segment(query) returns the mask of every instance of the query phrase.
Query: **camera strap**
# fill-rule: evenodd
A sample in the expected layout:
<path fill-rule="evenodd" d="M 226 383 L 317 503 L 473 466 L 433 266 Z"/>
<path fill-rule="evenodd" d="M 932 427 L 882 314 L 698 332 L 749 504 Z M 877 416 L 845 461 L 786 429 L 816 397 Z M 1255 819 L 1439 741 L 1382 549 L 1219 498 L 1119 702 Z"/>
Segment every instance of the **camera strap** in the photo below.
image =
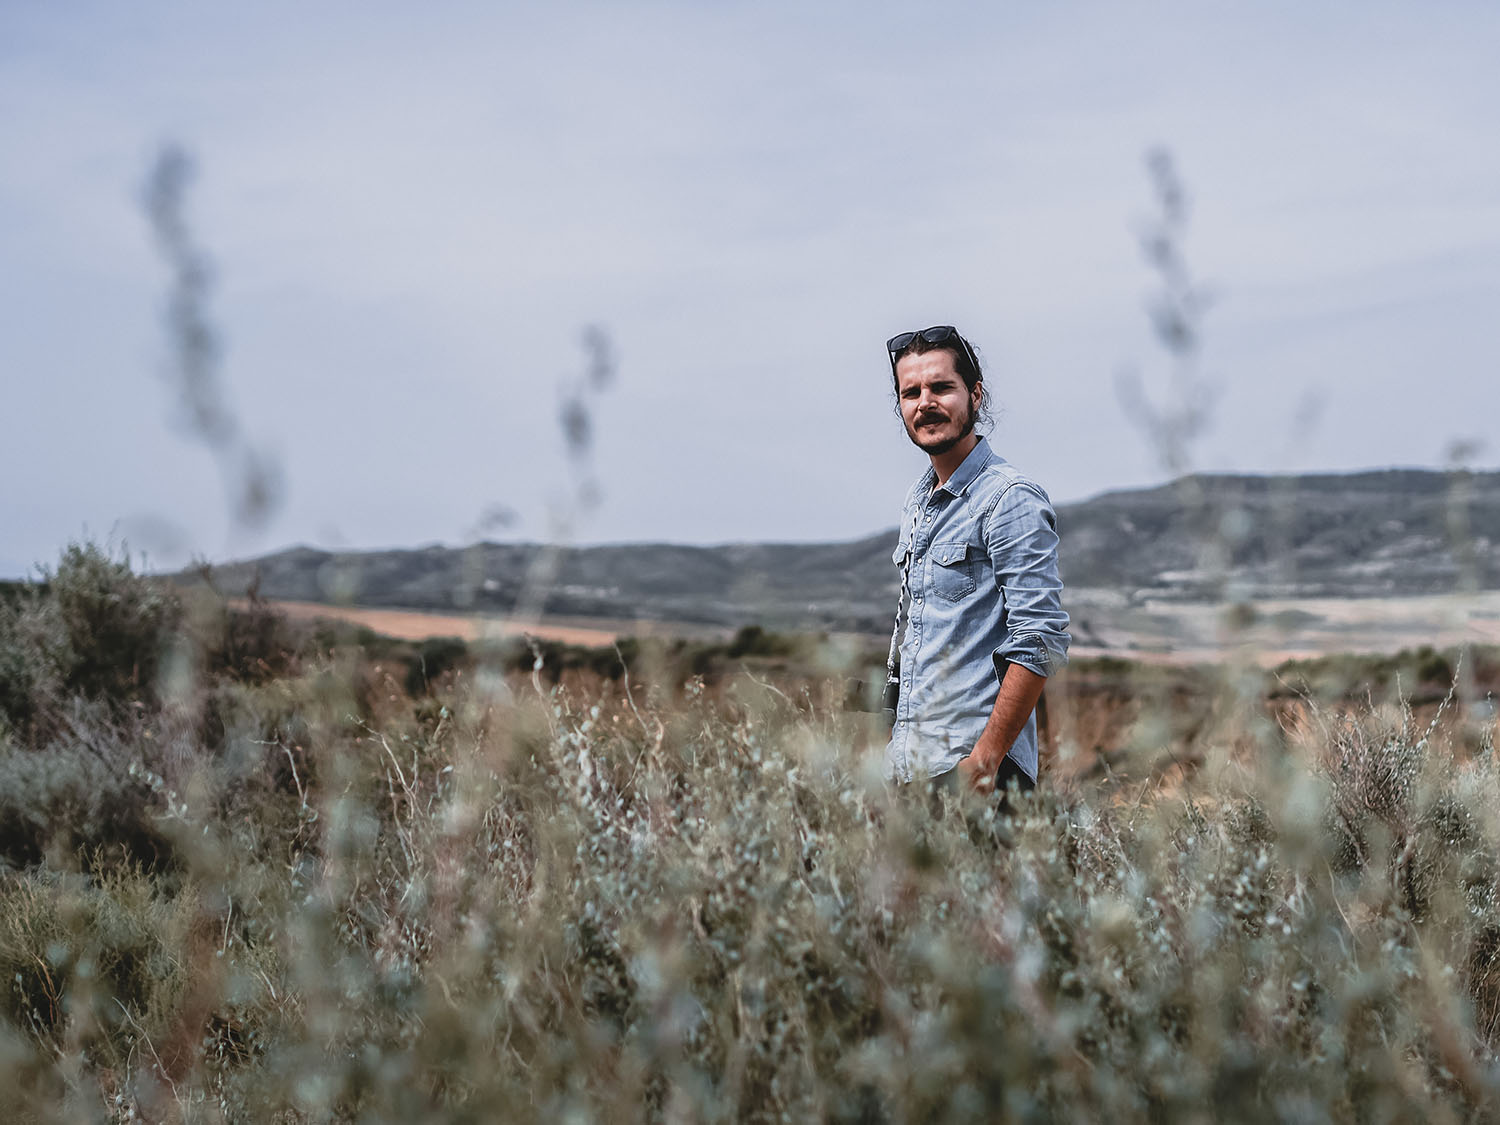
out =
<path fill-rule="evenodd" d="M 910 573 L 913 549 L 925 501 L 933 494 L 931 488 L 925 499 L 913 505 L 911 520 L 907 530 L 907 549 L 900 562 L 901 580 L 887 663 L 886 705 L 883 709 L 892 723 L 900 681 L 900 648 L 905 626 L 909 619 L 911 600 Z"/>

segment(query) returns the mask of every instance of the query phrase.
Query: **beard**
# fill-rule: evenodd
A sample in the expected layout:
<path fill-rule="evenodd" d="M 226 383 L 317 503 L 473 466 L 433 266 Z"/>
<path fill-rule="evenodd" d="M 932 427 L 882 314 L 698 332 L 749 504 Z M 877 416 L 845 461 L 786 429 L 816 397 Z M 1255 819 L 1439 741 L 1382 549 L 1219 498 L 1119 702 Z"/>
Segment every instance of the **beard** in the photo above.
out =
<path fill-rule="evenodd" d="M 906 427 L 911 442 L 930 456 L 940 456 L 949 452 L 973 432 L 977 420 L 972 392 L 969 397 L 967 410 L 960 431 L 956 436 L 929 441 L 924 441 L 919 435 L 918 429 L 910 426 Z"/>

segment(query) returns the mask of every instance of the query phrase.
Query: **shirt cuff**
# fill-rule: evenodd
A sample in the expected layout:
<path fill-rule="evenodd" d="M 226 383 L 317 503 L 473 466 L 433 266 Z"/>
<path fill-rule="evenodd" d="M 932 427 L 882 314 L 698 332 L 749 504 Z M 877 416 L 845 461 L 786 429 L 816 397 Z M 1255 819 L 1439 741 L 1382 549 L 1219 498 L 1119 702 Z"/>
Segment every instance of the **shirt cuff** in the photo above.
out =
<path fill-rule="evenodd" d="M 1042 635 L 1037 633 L 1014 635 L 1008 639 L 1008 643 L 995 651 L 994 659 L 997 675 L 1003 678 L 1004 664 L 1011 663 L 1019 665 L 1041 677 L 1047 677 L 1067 666 L 1067 650 L 1049 647 Z"/>

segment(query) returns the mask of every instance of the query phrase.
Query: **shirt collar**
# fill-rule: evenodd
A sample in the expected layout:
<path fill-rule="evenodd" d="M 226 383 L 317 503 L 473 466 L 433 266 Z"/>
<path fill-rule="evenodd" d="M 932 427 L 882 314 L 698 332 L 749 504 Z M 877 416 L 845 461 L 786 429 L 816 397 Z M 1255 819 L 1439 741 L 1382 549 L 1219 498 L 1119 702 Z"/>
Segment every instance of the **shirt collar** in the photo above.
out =
<path fill-rule="evenodd" d="M 980 435 L 975 446 L 945 484 L 935 486 L 956 497 L 961 495 L 993 457 L 991 449 L 985 437 Z M 929 467 L 927 481 L 931 487 L 936 481 L 936 471 Z"/>

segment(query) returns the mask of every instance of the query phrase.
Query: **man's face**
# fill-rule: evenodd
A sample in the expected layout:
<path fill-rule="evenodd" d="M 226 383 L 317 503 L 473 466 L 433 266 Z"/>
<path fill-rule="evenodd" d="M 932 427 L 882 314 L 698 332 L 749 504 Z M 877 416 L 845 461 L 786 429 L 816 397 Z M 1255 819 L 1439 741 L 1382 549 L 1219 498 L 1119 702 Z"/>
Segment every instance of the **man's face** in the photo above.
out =
<path fill-rule="evenodd" d="M 972 432 L 983 384 L 978 382 L 974 392 L 970 392 L 955 369 L 953 352 L 941 347 L 919 355 L 909 354 L 901 357 L 896 364 L 896 379 L 899 405 L 907 433 L 914 444 L 930 455 L 940 455 L 949 451 Z"/>

